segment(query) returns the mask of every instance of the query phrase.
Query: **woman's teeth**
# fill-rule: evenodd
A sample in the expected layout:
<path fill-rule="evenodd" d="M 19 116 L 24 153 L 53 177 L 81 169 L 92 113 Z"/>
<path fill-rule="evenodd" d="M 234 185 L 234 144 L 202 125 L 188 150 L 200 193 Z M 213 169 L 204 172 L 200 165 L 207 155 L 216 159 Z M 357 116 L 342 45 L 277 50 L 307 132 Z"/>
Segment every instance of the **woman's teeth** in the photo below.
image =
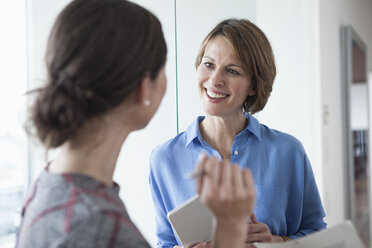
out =
<path fill-rule="evenodd" d="M 207 95 L 212 98 L 218 98 L 218 99 L 227 97 L 229 95 L 215 93 L 211 92 L 212 91 L 207 90 Z"/>

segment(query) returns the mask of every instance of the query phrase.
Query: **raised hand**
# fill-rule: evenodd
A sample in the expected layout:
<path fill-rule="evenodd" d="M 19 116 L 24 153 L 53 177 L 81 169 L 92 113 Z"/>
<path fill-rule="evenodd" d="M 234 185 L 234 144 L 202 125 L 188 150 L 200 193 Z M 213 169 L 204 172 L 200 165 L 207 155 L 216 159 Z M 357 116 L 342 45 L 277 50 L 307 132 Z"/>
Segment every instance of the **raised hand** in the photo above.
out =
<path fill-rule="evenodd" d="M 255 193 L 252 175 L 248 169 L 240 169 L 238 165 L 230 163 L 228 160 L 219 161 L 216 157 L 210 157 L 204 156 L 197 166 L 197 170 L 204 170 L 203 175 L 198 177 L 196 181 L 196 188 L 202 202 L 211 209 L 217 220 L 217 224 L 214 247 L 244 247 L 245 236 L 248 228 L 246 222 L 253 209 L 255 201 Z"/>

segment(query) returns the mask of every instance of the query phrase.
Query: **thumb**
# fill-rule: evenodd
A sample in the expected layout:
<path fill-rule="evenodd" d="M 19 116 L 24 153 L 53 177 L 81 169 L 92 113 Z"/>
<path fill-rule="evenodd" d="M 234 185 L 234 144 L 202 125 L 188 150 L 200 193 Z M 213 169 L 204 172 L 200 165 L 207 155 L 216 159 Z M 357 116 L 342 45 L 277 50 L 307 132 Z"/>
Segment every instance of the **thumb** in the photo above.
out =
<path fill-rule="evenodd" d="M 252 212 L 250 216 L 251 218 L 252 223 L 254 224 L 258 224 L 259 223 L 256 218 L 255 214 Z"/>

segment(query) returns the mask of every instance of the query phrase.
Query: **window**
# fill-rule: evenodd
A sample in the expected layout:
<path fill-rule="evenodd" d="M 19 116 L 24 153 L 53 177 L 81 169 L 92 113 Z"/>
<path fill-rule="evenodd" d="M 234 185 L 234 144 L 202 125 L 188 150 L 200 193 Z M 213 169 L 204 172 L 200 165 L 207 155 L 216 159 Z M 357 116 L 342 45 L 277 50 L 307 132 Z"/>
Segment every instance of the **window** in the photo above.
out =
<path fill-rule="evenodd" d="M 27 176 L 26 172 L 27 164 L 27 148 L 26 137 L 22 125 L 22 109 L 25 105 L 25 100 L 23 95 L 27 89 L 26 48 L 26 38 L 25 7 L 26 1 L 22 0 L 0 1 L 0 28 L 1 32 L 0 47 L 0 111 L 1 115 L 0 126 L 0 247 L 14 247 L 15 233 L 19 218 L 19 214 L 24 198 L 24 192 L 27 185 Z"/>

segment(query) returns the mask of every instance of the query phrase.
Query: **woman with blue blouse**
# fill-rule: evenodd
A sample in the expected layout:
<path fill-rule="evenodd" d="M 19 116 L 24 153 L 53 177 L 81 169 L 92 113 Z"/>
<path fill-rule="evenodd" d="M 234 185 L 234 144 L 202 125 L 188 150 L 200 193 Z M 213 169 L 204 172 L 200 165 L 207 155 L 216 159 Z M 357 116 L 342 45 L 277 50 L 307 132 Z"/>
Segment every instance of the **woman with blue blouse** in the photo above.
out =
<path fill-rule="evenodd" d="M 252 172 L 256 189 L 257 200 L 254 212 L 251 216 L 251 222 L 247 221 L 248 229 L 246 237 L 246 247 L 252 247 L 252 242 L 284 242 L 290 239 L 296 239 L 325 228 L 326 224 L 323 219 L 325 215 L 311 166 L 301 142 L 291 135 L 272 129 L 260 123 L 251 115 L 262 110 L 265 106 L 270 95 L 276 72 L 274 57 L 270 44 L 265 35 L 257 26 L 245 19 L 229 19 L 221 22 L 207 35 L 202 44 L 196 60 L 197 78 L 199 93 L 206 115 L 197 117 L 187 130 L 154 149 L 151 156 L 149 177 L 156 213 L 158 247 L 173 247 L 180 244 L 167 218 L 167 213 L 195 194 L 194 181 L 185 179 L 184 175 L 193 170 L 197 162 L 198 155 L 203 152 L 229 162 L 239 164 L 241 168 L 249 168 Z M 195 223 L 196 229 L 199 223 Z"/>

